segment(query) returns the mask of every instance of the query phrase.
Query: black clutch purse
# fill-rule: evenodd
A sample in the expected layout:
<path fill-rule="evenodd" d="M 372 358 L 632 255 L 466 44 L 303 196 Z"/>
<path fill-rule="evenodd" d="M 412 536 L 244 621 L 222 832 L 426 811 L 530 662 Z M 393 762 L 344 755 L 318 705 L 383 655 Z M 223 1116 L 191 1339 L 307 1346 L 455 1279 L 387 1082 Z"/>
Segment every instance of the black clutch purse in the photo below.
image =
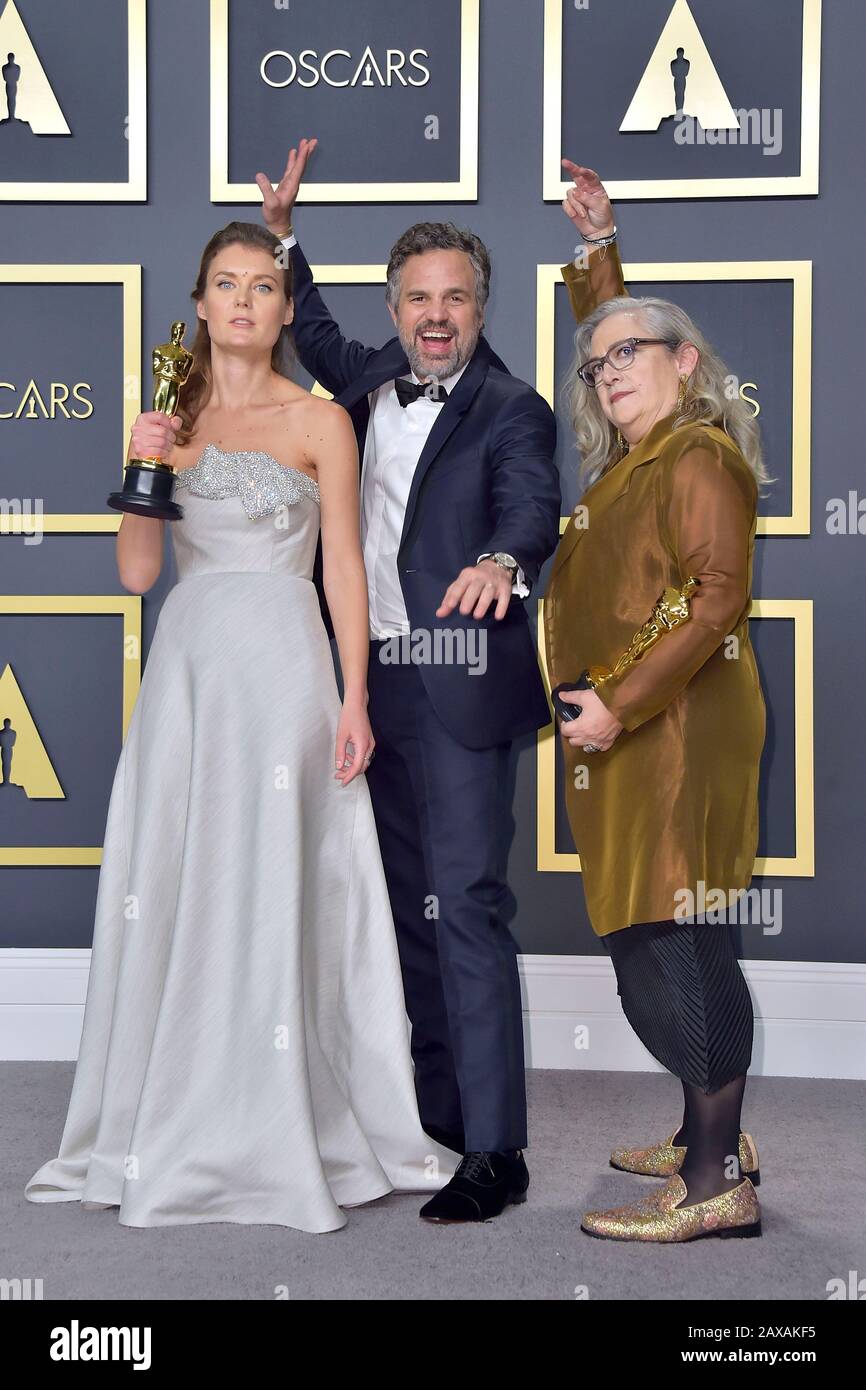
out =
<path fill-rule="evenodd" d="M 562 693 L 588 689 L 592 688 L 588 676 L 588 671 L 584 670 L 576 683 L 562 682 L 551 691 L 551 700 L 557 713 L 562 720 L 567 722 L 579 717 L 582 712 L 582 706 L 574 703 L 564 702 L 559 698 Z"/>

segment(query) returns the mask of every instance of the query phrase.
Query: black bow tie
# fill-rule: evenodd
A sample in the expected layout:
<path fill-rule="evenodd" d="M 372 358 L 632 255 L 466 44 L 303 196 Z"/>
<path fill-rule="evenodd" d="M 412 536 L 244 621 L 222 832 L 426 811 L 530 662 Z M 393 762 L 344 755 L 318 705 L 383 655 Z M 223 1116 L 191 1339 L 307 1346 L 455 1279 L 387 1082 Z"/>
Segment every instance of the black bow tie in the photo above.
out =
<path fill-rule="evenodd" d="M 427 398 L 435 404 L 442 404 L 447 397 L 448 393 L 446 388 L 437 382 L 421 383 L 415 383 L 398 377 L 394 383 L 400 405 L 404 408 L 413 402 L 421 398 Z"/>

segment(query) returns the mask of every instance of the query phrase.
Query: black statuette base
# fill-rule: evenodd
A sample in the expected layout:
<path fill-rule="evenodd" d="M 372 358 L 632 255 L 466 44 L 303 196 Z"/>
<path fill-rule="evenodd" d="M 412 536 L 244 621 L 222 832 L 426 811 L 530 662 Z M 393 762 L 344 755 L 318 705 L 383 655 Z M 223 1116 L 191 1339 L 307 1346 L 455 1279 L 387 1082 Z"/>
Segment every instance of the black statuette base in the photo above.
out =
<path fill-rule="evenodd" d="M 141 466 L 132 461 L 125 468 L 123 491 L 111 493 L 106 502 L 113 509 L 154 518 L 174 521 L 182 518 L 183 510 L 173 499 L 176 476 L 172 470 L 166 467 L 156 469 Z"/>

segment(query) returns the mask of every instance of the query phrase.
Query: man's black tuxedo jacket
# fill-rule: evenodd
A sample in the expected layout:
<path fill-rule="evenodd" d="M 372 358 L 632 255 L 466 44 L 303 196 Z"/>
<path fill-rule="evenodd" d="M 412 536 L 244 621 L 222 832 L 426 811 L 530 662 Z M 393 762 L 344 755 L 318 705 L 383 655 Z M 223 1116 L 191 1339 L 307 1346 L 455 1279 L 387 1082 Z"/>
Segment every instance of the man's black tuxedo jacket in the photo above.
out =
<path fill-rule="evenodd" d="M 486 672 L 473 675 L 469 664 L 419 664 L 419 672 L 436 713 L 458 742 L 469 748 L 485 748 L 548 724 L 550 714 L 523 600 L 513 596 L 505 618 L 464 616 L 456 609 L 444 619 L 435 616 L 447 586 L 483 552 L 506 551 L 518 560 L 531 587 L 537 585 L 539 570 L 558 543 L 561 494 L 555 462 L 556 420 L 548 405 L 529 385 L 513 377 L 482 335 L 468 366 L 439 411 L 413 476 L 398 555 L 398 572 L 410 626 L 430 632 L 473 628 L 486 630 Z M 308 262 L 298 244 L 291 249 L 295 314 L 292 326 L 298 355 L 305 369 L 347 409 L 354 423 L 361 462 L 370 418 L 368 394 L 385 382 L 409 372 L 408 358 L 396 336 L 378 350 L 344 337 L 316 289 Z M 329 634 L 334 635 L 323 594 L 321 541 L 313 573 Z"/>

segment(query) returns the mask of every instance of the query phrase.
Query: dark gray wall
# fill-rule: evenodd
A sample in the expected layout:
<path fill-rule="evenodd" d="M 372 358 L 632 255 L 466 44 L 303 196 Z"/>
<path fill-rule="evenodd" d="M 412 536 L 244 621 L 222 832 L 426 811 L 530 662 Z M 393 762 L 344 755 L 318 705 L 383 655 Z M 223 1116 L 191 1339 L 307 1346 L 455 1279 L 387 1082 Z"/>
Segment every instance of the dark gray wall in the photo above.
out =
<path fill-rule="evenodd" d="M 765 597 L 814 599 L 816 877 L 754 880 L 757 887 L 784 889 L 784 926 L 779 936 L 744 927 L 744 955 L 774 959 L 864 961 L 859 879 L 862 839 L 864 538 L 858 535 L 830 536 L 825 529 L 826 501 L 864 486 L 859 427 L 863 308 L 862 7 L 858 0 L 831 0 L 824 8 L 820 197 L 629 202 L 617 207 L 624 259 L 635 261 L 810 259 L 814 261 L 812 535 L 758 539 L 754 593 Z M 295 220 L 310 260 L 330 263 L 383 262 L 393 241 L 409 223 L 428 217 L 470 224 L 491 247 L 495 273 L 487 333 L 515 374 L 535 380 L 535 265 L 567 260 L 575 240 L 558 205 L 541 201 L 543 6 L 540 0 L 483 0 L 481 42 L 480 182 L 478 204 L 303 206 Z M 0 210 L 0 261 L 140 263 L 144 269 L 143 347 L 165 339 L 168 323 L 185 311 L 202 247 L 214 230 L 233 218 L 258 219 L 255 206 L 212 206 L 209 191 L 209 7 L 205 0 L 149 0 L 149 197 L 146 205 L 8 204 Z M 515 931 L 525 952 L 596 952 L 584 909 L 578 875 L 535 872 L 535 742 L 526 739 L 516 757 L 515 834 L 510 863 Z M 96 868 L 0 869 L 0 946 L 89 945 L 98 872 Z M 117 693 L 105 685 L 117 662 L 103 636 L 93 631 L 98 672 L 78 673 L 84 618 L 69 626 L 56 619 L 40 661 L 51 665 L 57 698 L 70 690 L 67 738 L 74 744 L 84 721 L 108 720 L 111 732 L 96 748 L 90 791 L 67 809 L 95 827 L 82 843 L 100 842 L 115 758 Z M 0 537 L 0 591 L 7 593 L 119 593 L 112 536 L 56 536 L 28 549 L 19 538 Z M 790 624 L 755 623 L 755 637 L 771 707 L 761 848 L 780 855 L 792 853 L 791 670 Z M 392 332 L 379 288 L 334 288 L 324 294 L 350 334 L 382 343 Z M 276 178 L 289 145 L 317 130 L 312 122 L 262 134 L 260 164 L 244 165 L 259 143 L 250 129 L 232 145 L 236 178 L 263 166 Z M 0 620 L 0 668 L 44 647 L 22 620 Z M 770 8 L 751 2 L 741 43 L 757 42 L 769 69 L 777 32 Z M 28 493 L 0 421 L 0 494 Z M 146 646 L 173 576 L 171 563 L 143 602 Z M 78 24 L 85 2 L 50 8 L 53 43 Z M 569 92 L 566 115 L 578 130 L 593 109 L 594 87 Z M 578 161 L 594 162 L 590 114 L 566 149 Z M 748 343 L 766 334 L 761 286 L 756 289 L 744 335 Z M 0 378 L 11 379 L 17 342 L 0 323 Z M 353 162 L 345 152 L 322 154 L 322 177 L 342 177 Z M 693 0 L 695 15 L 722 44 L 726 34 L 704 0 Z M 590 0 L 591 23 L 618 25 L 613 6 Z M 454 176 L 441 147 L 432 152 L 429 178 Z M 784 475 L 784 425 L 778 424 L 771 470 Z M 788 78 L 768 75 L 766 105 L 776 104 Z M 372 23 L 383 8 L 371 0 L 356 0 L 355 9 Z M 637 10 L 667 14 L 668 0 L 641 0 Z M 625 50 L 631 26 L 617 25 L 624 63 L 641 63 Z M 382 143 L 402 141 L 394 119 L 379 132 Z M 94 41 L 93 71 L 114 52 Z M 697 312 L 713 336 L 710 296 Z M 69 461 L 60 453 L 37 465 L 61 470 Z M 607 80 L 603 66 L 594 69 L 599 101 Z M 50 819 L 39 822 L 46 842 L 55 838 Z M 6 822 L 0 841 L 9 844 L 17 832 Z M 729 311 L 720 334 L 735 331 Z M 84 352 L 76 378 L 87 379 Z M 566 446 L 562 466 L 574 468 Z"/>

